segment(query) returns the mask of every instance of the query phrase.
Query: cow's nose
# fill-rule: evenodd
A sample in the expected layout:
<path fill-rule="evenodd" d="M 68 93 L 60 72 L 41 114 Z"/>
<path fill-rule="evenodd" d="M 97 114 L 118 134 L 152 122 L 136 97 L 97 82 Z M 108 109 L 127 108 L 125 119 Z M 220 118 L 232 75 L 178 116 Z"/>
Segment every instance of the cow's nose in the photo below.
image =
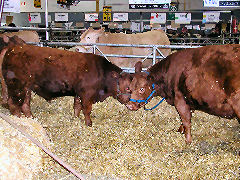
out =
<path fill-rule="evenodd" d="M 126 107 L 131 110 L 133 110 L 133 105 L 131 104 L 127 104 Z"/>
<path fill-rule="evenodd" d="M 79 52 L 79 48 L 75 48 L 77 49 L 74 51 Z"/>

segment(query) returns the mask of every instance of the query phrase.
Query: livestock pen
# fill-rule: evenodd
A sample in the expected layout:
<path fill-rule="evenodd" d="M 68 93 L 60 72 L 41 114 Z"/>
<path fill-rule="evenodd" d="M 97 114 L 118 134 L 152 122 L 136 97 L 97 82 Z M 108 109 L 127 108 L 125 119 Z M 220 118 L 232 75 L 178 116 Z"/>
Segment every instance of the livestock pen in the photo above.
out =
<path fill-rule="evenodd" d="M 185 144 L 185 136 L 176 131 L 181 123 L 177 112 L 174 107 L 164 102 L 157 108 L 151 111 L 144 111 L 142 108 L 136 112 L 127 110 L 127 108 L 116 100 L 112 98 L 107 98 L 104 102 L 100 102 L 93 105 L 93 109 L 91 116 L 93 123 L 93 127 L 87 127 L 81 120 L 85 119 L 82 113 L 78 119 L 73 116 L 73 97 L 67 97 L 59 98 L 49 102 L 32 93 L 31 109 L 35 118 L 33 119 L 12 117 L 7 109 L 0 105 L 0 112 L 5 114 L 22 126 L 28 129 L 28 125 L 19 122 L 33 121 L 39 123 L 44 130 L 41 130 L 45 140 L 38 139 L 46 144 L 52 151 L 55 154 L 69 164 L 86 179 L 240 179 L 240 129 L 237 119 L 227 119 L 214 116 L 198 111 L 193 112 L 192 125 L 193 144 L 189 145 Z M 44 152 L 37 148 L 29 142 L 21 146 L 19 144 L 20 140 L 12 142 L 15 137 L 20 136 L 18 132 L 9 133 L 5 128 L 12 129 L 2 121 L 0 128 L 1 137 L 6 136 L 10 137 L 7 141 L 3 138 L 3 146 L 6 150 L 10 146 L 14 146 L 21 151 L 25 147 L 29 147 L 26 156 L 32 155 L 30 159 L 39 158 L 34 156 L 34 152 L 39 151 L 43 159 L 37 163 L 42 164 L 42 168 L 38 169 L 26 158 L 18 159 L 14 156 L 16 163 L 22 163 L 27 175 L 22 177 L 28 178 L 27 173 L 36 168 L 30 179 L 77 179 L 51 158 L 46 156 Z M 151 107 L 159 102 L 160 98 L 155 98 L 146 106 Z M 40 132 L 38 127 L 32 134 Z M 14 154 L 13 150 L 8 154 Z M 5 159 L 1 155 L 0 159 Z"/>

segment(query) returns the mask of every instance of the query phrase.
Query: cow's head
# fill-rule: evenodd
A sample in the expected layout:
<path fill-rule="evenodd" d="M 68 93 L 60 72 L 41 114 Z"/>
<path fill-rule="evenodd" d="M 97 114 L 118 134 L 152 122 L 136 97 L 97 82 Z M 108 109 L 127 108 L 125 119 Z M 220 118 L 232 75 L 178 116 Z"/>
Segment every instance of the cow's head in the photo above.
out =
<path fill-rule="evenodd" d="M 101 97 L 104 99 L 107 97 L 112 95 L 115 99 L 117 99 L 120 103 L 125 104 L 129 101 L 130 97 L 130 91 L 129 87 L 131 83 L 132 79 L 132 75 L 128 73 L 124 72 L 120 73 L 120 72 L 113 71 L 109 73 L 105 82 L 106 87 L 107 91 L 102 92 L 100 95 L 105 95 Z M 110 94 L 107 94 L 108 93 Z"/>
<path fill-rule="evenodd" d="M 131 95 L 130 92 L 130 85 L 132 81 L 132 75 L 128 73 L 124 72 L 120 74 L 118 79 L 117 82 L 117 93 L 116 97 L 119 102 L 123 104 L 124 104 L 128 103 Z"/>
<path fill-rule="evenodd" d="M 148 75 L 148 72 L 142 72 L 142 64 L 141 62 L 137 62 L 135 66 L 135 74 L 132 75 L 132 80 L 129 87 L 129 92 L 131 93 L 130 100 L 126 105 L 128 109 L 135 111 L 142 107 L 148 102 L 151 100 L 154 92 L 154 87 L 152 81 L 152 77 L 151 79 Z"/>
<path fill-rule="evenodd" d="M 11 37 L 5 36 L 7 35 L 2 35 L 2 37 L 0 37 L 0 51 L 1 51 L 5 48 L 16 45 L 21 45 L 25 43 L 24 41 L 17 36 L 16 35 Z"/>
<path fill-rule="evenodd" d="M 79 38 L 81 39 L 80 42 L 81 43 L 98 43 L 99 41 L 99 37 L 103 35 L 104 31 L 104 29 L 94 30 L 94 29 L 90 27 L 89 29 L 82 33 L 81 37 Z M 76 49 L 77 52 L 83 52 L 83 48 L 81 46 L 77 46 Z M 89 52 L 89 50 L 87 50 L 91 47 L 89 46 L 85 46 L 84 49 L 85 49 L 84 52 Z"/>

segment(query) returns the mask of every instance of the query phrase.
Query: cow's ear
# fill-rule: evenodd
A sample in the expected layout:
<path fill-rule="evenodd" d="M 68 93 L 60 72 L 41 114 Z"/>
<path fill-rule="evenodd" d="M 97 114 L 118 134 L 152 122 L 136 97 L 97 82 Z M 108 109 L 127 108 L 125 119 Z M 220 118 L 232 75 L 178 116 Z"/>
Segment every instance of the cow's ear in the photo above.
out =
<path fill-rule="evenodd" d="M 148 81 L 153 82 L 154 82 L 154 77 L 150 75 L 148 75 L 147 78 Z"/>
<path fill-rule="evenodd" d="M 3 35 L 3 41 L 6 43 L 10 42 L 9 41 L 9 37 L 5 35 Z"/>
<path fill-rule="evenodd" d="M 115 71 L 112 71 L 111 74 L 112 78 L 119 78 L 120 75 L 118 75 L 120 74 Z"/>
<path fill-rule="evenodd" d="M 135 65 L 135 70 L 136 74 L 137 72 L 141 72 L 142 70 L 142 62 L 138 61 Z"/>

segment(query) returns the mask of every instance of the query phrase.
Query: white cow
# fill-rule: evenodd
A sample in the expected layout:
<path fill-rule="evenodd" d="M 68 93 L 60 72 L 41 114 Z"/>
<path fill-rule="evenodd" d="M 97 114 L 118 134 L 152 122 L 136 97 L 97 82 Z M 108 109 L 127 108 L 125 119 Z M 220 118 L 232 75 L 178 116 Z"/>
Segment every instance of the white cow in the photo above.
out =
<path fill-rule="evenodd" d="M 170 45 L 170 41 L 164 31 L 160 30 L 154 30 L 146 32 L 134 34 L 116 33 L 104 32 L 104 29 L 95 30 L 92 28 L 90 28 L 81 35 L 81 39 L 80 43 L 99 43 L 122 44 L 143 44 L 166 45 Z M 147 55 L 152 52 L 152 49 L 146 48 L 124 47 L 115 47 L 103 46 L 99 46 L 99 49 L 105 54 L 118 54 L 123 55 L 121 54 L 130 55 Z M 131 58 L 131 59 L 115 57 L 108 57 L 109 60 L 115 64 L 120 67 L 134 67 L 135 63 L 141 59 L 138 58 Z M 80 52 L 92 52 L 92 48 L 89 46 L 79 46 L 75 49 Z M 162 48 L 160 50 L 164 56 L 168 56 L 171 52 L 171 49 Z M 143 67 L 148 67 L 152 65 L 152 59 L 148 59 L 143 62 Z"/>

